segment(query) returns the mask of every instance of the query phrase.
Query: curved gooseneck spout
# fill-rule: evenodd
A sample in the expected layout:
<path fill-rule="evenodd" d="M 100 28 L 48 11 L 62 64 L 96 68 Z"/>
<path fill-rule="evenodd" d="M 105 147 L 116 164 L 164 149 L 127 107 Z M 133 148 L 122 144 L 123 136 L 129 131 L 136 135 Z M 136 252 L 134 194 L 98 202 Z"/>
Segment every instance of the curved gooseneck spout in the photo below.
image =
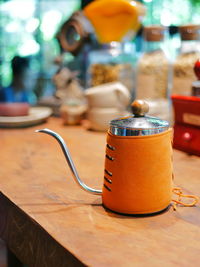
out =
<path fill-rule="evenodd" d="M 73 177 L 77 184 L 83 189 L 88 192 L 92 194 L 99 195 L 103 194 L 102 193 L 102 190 L 96 190 L 92 188 L 87 186 L 80 178 L 74 164 L 68 149 L 63 139 L 60 135 L 53 131 L 49 129 L 42 129 L 40 130 L 36 130 L 36 132 L 40 132 L 45 133 L 55 138 L 59 143 L 66 159 L 71 171 L 73 175 Z"/>

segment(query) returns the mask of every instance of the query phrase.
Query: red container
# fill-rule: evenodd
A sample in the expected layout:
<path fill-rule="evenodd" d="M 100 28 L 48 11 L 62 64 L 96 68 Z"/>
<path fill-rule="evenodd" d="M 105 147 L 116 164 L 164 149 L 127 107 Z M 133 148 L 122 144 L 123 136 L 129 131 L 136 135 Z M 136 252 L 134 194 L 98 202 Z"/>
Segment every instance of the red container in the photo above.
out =
<path fill-rule="evenodd" d="M 172 95 L 172 100 L 174 111 L 174 117 L 175 121 L 174 126 L 174 134 L 173 147 L 182 151 L 192 154 L 200 156 L 200 98 L 192 96 Z"/>
<path fill-rule="evenodd" d="M 10 117 L 19 116 L 27 116 L 29 112 L 29 107 L 30 107 L 28 103 L 22 102 L 8 103 L 4 103 L 0 102 L 0 116 L 12 116 Z"/>

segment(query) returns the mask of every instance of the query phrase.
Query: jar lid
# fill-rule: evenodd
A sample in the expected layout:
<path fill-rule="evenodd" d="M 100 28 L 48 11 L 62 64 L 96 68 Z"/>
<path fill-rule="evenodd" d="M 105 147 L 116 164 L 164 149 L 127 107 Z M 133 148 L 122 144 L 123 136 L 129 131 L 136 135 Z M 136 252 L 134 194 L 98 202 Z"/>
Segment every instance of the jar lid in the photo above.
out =
<path fill-rule="evenodd" d="M 200 38 L 200 25 L 192 24 L 189 24 L 185 25 L 179 26 L 179 30 L 180 34 L 182 40 L 199 40 Z"/>
<path fill-rule="evenodd" d="M 142 100 L 136 100 L 132 103 L 131 107 L 132 106 L 133 115 L 128 116 L 115 119 L 110 122 L 110 132 L 115 135 L 122 136 L 133 136 L 150 135 L 160 133 L 166 131 L 169 127 L 169 122 L 156 117 L 147 116 L 145 115 L 149 110 L 149 108 L 148 103 Z"/>
<path fill-rule="evenodd" d="M 144 30 L 143 35 L 145 40 L 151 42 L 158 42 L 163 40 L 164 38 L 165 27 L 158 25 L 152 25 L 144 27 Z"/>

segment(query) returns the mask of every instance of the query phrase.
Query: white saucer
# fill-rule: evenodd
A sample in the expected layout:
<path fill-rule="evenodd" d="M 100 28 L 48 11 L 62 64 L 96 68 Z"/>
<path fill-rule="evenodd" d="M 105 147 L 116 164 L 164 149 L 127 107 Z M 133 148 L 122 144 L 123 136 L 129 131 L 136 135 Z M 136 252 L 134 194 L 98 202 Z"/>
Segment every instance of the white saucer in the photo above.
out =
<path fill-rule="evenodd" d="M 44 121 L 52 114 L 52 109 L 47 107 L 31 107 L 29 111 L 29 115 L 25 116 L 17 116 L 13 117 L 5 116 L 0 116 L 0 127 L 12 128 L 19 127 L 23 127 L 35 125 Z"/>

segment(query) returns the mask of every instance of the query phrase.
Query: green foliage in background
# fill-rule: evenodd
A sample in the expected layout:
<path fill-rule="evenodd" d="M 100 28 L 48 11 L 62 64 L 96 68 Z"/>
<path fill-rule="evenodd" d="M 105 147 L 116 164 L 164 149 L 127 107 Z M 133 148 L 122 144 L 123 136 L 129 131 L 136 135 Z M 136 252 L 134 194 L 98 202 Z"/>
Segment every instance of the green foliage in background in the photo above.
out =
<path fill-rule="evenodd" d="M 196 6 L 196 5 L 200 5 L 200 0 L 190 0 L 192 4 Z"/>

